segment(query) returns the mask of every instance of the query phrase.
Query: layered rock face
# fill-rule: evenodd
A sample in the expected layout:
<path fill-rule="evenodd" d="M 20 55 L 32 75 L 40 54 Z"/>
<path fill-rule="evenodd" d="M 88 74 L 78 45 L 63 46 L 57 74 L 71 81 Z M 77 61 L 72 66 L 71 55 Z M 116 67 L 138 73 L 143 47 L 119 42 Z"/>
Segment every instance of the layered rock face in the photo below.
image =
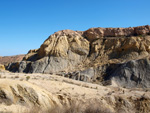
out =
<path fill-rule="evenodd" d="M 84 32 L 84 36 L 85 36 L 89 39 L 87 40 L 92 40 L 90 41 L 103 37 L 113 37 L 128 36 L 132 36 L 141 35 L 145 35 L 150 34 L 150 26 L 148 25 L 144 26 L 135 27 L 123 28 L 92 28 Z"/>
<path fill-rule="evenodd" d="M 131 85 L 128 87 L 137 87 L 136 80 L 131 78 L 131 73 L 127 72 L 127 73 L 120 72 L 120 70 L 124 70 L 120 67 L 119 71 L 115 72 L 118 68 L 115 65 L 125 65 L 123 64 L 134 60 L 135 64 L 131 69 L 137 78 L 139 78 L 142 76 L 137 71 L 139 67 L 139 59 L 145 60 L 145 57 L 148 57 L 150 52 L 150 25 L 135 27 L 125 28 L 92 28 L 82 32 L 82 31 L 63 30 L 53 34 L 43 43 L 39 49 L 35 50 L 30 50 L 28 54 L 24 57 L 23 61 L 18 64 L 11 64 L 6 68 L 12 71 L 24 72 L 31 73 L 53 73 L 65 76 L 71 78 L 79 80 L 91 82 L 102 83 L 108 81 L 115 81 L 118 85 L 123 86 L 131 81 Z M 148 83 L 144 86 L 143 85 L 144 81 L 148 77 L 145 77 L 147 72 L 148 68 L 144 67 L 139 68 L 143 70 L 142 79 L 138 84 L 140 84 L 144 87 L 150 87 Z M 115 77 L 117 72 L 118 72 L 117 76 L 124 76 L 124 78 L 128 77 L 127 82 L 119 83 L 124 80 Z M 141 66 L 146 66 L 145 61 Z M 112 69 L 113 65 L 116 68 Z M 15 69 L 11 67 L 14 65 Z M 149 64 L 149 62 L 146 63 Z"/>

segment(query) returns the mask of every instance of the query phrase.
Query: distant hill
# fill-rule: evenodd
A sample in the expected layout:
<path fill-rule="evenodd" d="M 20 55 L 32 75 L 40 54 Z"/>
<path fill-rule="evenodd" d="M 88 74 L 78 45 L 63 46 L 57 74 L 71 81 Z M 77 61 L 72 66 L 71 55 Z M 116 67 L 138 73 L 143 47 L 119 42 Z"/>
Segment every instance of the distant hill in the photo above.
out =
<path fill-rule="evenodd" d="M 13 56 L 2 56 L 4 57 L 0 56 L 0 64 L 6 65 L 7 64 L 14 62 L 20 62 L 22 60 L 25 55 L 17 55 Z"/>

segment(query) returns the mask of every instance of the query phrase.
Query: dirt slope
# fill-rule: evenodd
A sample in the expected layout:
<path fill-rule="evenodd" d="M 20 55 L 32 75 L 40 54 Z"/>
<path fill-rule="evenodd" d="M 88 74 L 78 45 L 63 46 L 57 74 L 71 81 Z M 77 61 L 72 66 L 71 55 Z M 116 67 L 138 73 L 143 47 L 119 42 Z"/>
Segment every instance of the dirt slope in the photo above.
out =
<path fill-rule="evenodd" d="M 150 102 L 150 93 L 149 89 L 127 89 L 115 86 L 115 83 L 111 86 L 104 86 L 73 80 L 59 76 L 46 74 L 28 74 L 1 72 L 1 79 L 4 81 L 6 79 L 20 80 L 19 84 L 24 84 L 24 81 L 27 81 L 44 89 L 51 93 L 60 99 L 60 103 L 64 105 L 69 103 L 67 102 L 70 101 L 75 101 L 78 103 L 84 103 L 81 108 L 84 109 L 83 105 L 84 106 L 91 104 L 94 106 L 104 106 L 102 107 L 108 110 L 112 112 L 110 113 L 146 113 L 150 112 L 150 106 L 149 108 Z M 39 92 L 40 94 L 41 89 L 40 90 L 36 90 L 38 94 Z M 18 82 L 14 83 L 18 85 Z M 27 85 L 28 87 L 28 83 L 26 83 Z M 12 83 L 10 84 L 15 84 L 13 83 Z"/>

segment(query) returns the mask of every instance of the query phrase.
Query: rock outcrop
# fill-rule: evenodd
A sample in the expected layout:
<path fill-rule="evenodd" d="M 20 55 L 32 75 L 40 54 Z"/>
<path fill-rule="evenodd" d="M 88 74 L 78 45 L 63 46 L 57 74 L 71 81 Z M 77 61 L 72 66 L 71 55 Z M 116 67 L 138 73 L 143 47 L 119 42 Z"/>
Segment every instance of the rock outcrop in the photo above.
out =
<path fill-rule="evenodd" d="M 77 65 L 84 61 L 89 53 L 89 42 L 77 32 L 69 30 L 64 30 L 66 31 L 60 31 L 52 35 L 41 45 L 40 49 L 36 50 L 32 50 L 25 56 L 23 61 L 20 64 L 18 71 L 21 72 L 40 73 L 55 73 L 66 70 L 71 70 Z M 12 66 L 8 66 L 9 70 L 11 67 Z"/>
<path fill-rule="evenodd" d="M 108 67 L 106 71 L 107 75 L 105 77 L 106 80 L 110 80 L 110 79 L 116 83 L 120 86 L 128 88 L 134 87 L 143 88 L 150 88 L 150 57 L 148 57 L 146 58 L 137 60 L 133 60 L 123 63 L 119 64 L 115 64 Z"/>
<path fill-rule="evenodd" d="M 144 26 L 135 27 L 123 28 L 92 28 L 84 32 L 84 36 L 87 37 L 88 40 L 92 41 L 99 38 L 104 37 L 118 37 L 123 36 L 127 37 L 132 36 L 145 35 L 150 34 L 150 26 L 148 25 Z"/>
<path fill-rule="evenodd" d="M 19 113 L 27 111 L 28 109 L 32 109 L 32 107 L 39 108 L 44 110 L 48 109 L 52 109 L 53 107 L 57 106 L 61 107 L 62 106 L 57 96 L 52 95 L 51 93 L 34 85 L 24 81 L 11 80 L 5 79 L 1 79 L 0 82 L 0 112 L 10 112 Z"/>
<path fill-rule="evenodd" d="M 150 25 L 145 26 L 134 27 L 126 28 L 92 28 L 82 32 L 82 31 L 63 30 L 53 34 L 43 43 L 39 49 L 34 50 L 30 50 L 29 52 L 20 63 L 13 63 L 8 66 L 7 69 L 14 72 L 38 73 L 53 73 L 75 79 L 80 80 L 91 82 L 101 83 L 105 82 L 105 78 L 109 78 L 109 82 L 115 77 L 108 77 L 108 73 L 113 76 L 116 76 L 110 72 L 115 72 L 116 68 L 115 67 L 113 71 L 107 72 L 114 64 L 118 65 L 129 62 L 132 60 L 136 60 L 144 58 L 149 56 L 150 50 Z M 149 68 L 142 67 L 141 68 L 146 74 Z M 129 87 L 137 87 L 131 83 L 133 85 L 129 85 Z M 144 87 L 150 87 L 147 83 Z M 120 72 L 121 75 L 117 74 L 119 76 L 125 76 Z M 129 81 L 124 83 L 127 84 L 131 82 Z M 146 65 L 144 61 L 142 66 Z M 136 71 L 138 66 L 135 65 Z M 118 80 L 115 80 L 121 82 L 122 79 Z M 146 77 L 141 78 L 146 80 Z M 123 83 L 119 85 L 124 86 Z M 137 74 L 139 72 L 133 72 Z M 131 75 L 126 75 L 129 76 Z"/>

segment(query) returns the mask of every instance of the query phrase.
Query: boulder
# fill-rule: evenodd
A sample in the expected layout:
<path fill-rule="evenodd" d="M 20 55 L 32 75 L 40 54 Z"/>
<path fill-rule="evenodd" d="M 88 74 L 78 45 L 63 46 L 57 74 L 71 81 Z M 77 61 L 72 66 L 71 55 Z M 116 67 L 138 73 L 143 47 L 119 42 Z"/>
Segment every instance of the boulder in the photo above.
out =
<path fill-rule="evenodd" d="M 86 82 L 91 82 L 92 76 L 93 78 L 95 74 L 94 70 L 95 71 L 93 68 L 89 68 L 81 71 L 67 72 L 69 73 L 62 72 L 56 75 L 58 75 L 62 76 L 76 80 L 78 80 Z"/>

